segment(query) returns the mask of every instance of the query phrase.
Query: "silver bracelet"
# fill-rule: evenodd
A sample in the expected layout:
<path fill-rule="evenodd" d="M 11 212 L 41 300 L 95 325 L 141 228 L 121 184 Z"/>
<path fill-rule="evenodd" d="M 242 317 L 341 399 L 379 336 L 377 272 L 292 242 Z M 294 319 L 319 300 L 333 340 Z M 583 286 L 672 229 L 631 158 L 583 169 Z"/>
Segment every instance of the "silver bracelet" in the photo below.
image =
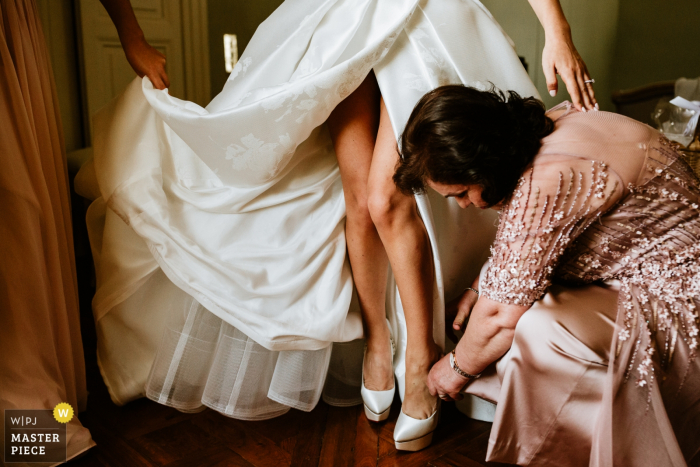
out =
<path fill-rule="evenodd" d="M 466 287 L 463 292 L 470 290 L 476 293 L 478 297 L 480 295 L 479 291 L 471 287 Z"/>
<path fill-rule="evenodd" d="M 467 373 L 460 369 L 456 361 L 456 347 L 450 354 L 450 365 L 453 370 L 458 374 L 463 377 L 470 379 L 477 379 L 482 375 L 480 374 L 474 375 Z"/>

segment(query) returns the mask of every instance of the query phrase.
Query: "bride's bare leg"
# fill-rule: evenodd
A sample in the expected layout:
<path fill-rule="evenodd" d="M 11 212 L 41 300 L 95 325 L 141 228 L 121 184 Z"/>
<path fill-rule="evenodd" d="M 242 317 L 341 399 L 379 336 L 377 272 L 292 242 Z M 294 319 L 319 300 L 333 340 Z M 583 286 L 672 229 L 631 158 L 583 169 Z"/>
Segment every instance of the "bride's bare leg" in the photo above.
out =
<path fill-rule="evenodd" d="M 435 410 L 437 399 L 429 394 L 426 383 L 430 368 L 439 356 L 439 351 L 434 342 L 432 324 L 433 264 L 429 241 L 423 222 L 420 218 L 414 197 L 405 195 L 398 191 L 392 179 L 398 158 L 395 138 L 387 110 L 382 99 L 380 106 L 380 121 L 369 178 L 369 211 L 391 263 L 403 304 L 407 327 L 406 388 L 403 404 L 403 412 L 414 418 L 421 419 L 429 417 Z"/>
<path fill-rule="evenodd" d="M 347 210 L 346 231 L 347 247 L 363 318 L 367 347 L 364 364 L 365 386 L 371 390 L 384 390 L 393 388 L 393 374 L 390 343 L 385 311 L 386 281 L 388 262 L 386 252 L 368 211 L 368 181 L 379 123 L 379 108 L 380 92 L 372 72 L 357 90 L 337 106 L 329 118 L 327 123 L 332 137 L 340 168 Z"/>

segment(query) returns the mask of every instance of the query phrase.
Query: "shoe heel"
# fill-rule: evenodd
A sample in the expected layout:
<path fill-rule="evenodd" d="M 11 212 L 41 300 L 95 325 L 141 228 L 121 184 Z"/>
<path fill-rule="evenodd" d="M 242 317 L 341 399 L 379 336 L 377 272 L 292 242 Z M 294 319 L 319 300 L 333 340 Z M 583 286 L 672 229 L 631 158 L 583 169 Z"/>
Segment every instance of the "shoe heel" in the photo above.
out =
<path fill-rule="evenodd" d="M 364 411 L 367 419 L 373 422 L 380 422 L 386 420 L 389 416 L 390 411 L 390 407 L 383 412 L 378 414 L 369 409 L 365 404 L 364 407 Z"/>
<path fill-rule="evenodd" d="M 412 452 L 421 450 L 427 447 L 431 444 L 433 436 L 433 432 L 431 432 L 426 435 L 422 437 L 412 440 L 400 442 L 395 440 L 395 447 L 397 450 L 408 451 L 412 451 Z"/>
<path fill-rule="evenodd" d="M 362 378 L 361 391 L 360 391 L 363 403 L 365 415 L 368 420 L 374 422 L 381 422 L 388 418 L 390 410 L 395 393 L 395 383 L 391 389 L 375 391 L 367 389 L 364 382 L 364 360 L 363 358 Z M 395 347 L 393 341 L 390 336 L 392 360 L 395 352 Z M 367 347 L 365 345 L 365 352 Z M 392 380 L 394 379 L 392 374 Z"/>

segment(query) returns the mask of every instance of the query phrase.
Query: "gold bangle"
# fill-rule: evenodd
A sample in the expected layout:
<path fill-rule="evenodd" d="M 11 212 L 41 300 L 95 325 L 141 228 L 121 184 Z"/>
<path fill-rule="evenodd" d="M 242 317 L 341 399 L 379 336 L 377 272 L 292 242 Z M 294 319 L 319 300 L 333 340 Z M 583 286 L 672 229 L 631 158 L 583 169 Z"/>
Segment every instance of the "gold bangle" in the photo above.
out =
<path fill-rule="evenodd" d="M 474 375 L 467 373 L 460 369 L 457 363 L 456 358 L 456 348 L 450 353 L 450 365 L 453 370 L 458 374 L 463 377 L 470 379 L 478 379 L 481 375 L 481 373 Z"/>

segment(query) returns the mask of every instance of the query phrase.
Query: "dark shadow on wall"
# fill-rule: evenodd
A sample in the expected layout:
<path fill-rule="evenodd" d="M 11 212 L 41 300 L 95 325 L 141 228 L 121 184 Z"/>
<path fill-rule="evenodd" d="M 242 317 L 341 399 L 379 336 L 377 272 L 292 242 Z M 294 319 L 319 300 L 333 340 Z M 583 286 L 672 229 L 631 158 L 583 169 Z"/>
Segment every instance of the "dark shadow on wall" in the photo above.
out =
<path fill-rule="evenodd" d="M 616 48 L 612 65 L 613 89 L 629 89 L 656 82 L 676 79 L 680 77 L 694 78 L 700 76 L 700 32 L 697 21 L 700 16 L 700 0 L 620 0 Z"/>
<path fill-rule="evenodd" d="M 225 70 L 223 36 L 225 34 L 237 34 L 239 56 L 241 55 L 258 26 L 262 22 L 281 4 L 283 0 L 208 0 L 208 20 L 211 73 L 210 77 L 212 98 L 221 91 L 229 75 Z"/>

